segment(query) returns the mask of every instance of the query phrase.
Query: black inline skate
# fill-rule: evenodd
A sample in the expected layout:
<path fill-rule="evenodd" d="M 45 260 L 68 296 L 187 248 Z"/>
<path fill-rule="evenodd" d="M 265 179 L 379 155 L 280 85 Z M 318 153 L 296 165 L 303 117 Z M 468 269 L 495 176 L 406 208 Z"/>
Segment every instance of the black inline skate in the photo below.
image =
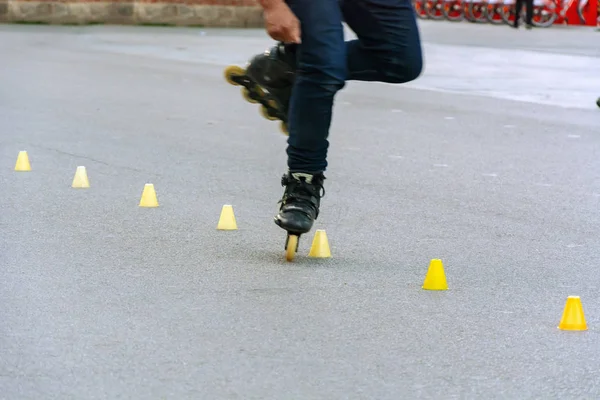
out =
<path fill-rule="evenodd" d="M 298 249 L 298 242 L 301 235 L 310 231 L 319 214 L 320 200 L 325 194 L 323 183 L 325 179 L 323 173 L 313 174 L 289 172 L 282 176 L 281 184 L 286 188 L 280 203 L 279 213 L 275 216 L 274 220 L 276 224 L 288 232 L 285 248 L 287 261 L 292 261 Z"/>
<path fill-rule="evenodd" d="M 295 45 L 286 45 L 281 42 L 262 53 L 255 56 L 249 61 L 245 69 L 235 65 L 229 66 L 225 69 L 224 75 L 227 82 L 233 85 L 243 85 L 242 95 L 249 102 L 262 104 L 261 113 L 264 118 L 271 120 L 281 120 L 280 129 L 284 134 L 288 135 L 287 122 L 287 114 L 296 68 Z"/>

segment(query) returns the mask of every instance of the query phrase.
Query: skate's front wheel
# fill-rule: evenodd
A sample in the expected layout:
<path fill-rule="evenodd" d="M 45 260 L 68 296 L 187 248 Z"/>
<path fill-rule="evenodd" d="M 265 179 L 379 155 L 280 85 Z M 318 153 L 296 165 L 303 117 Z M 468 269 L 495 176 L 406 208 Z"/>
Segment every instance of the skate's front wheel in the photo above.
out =
<path fill-rule="evenodd" d="M 262 116 L 266 119 L 271 120 L 269 121 L 274 121 L 278 119 L 277 116 L 271 114 L 269 109 L 263 105 L 260 110 Z"/>
<path fill-rule="evenodd" d="M 240 77 L 245 75 L 245 69 L 242 68 L 236 65 L 231 65 L 226 68 L 224 72 L 224 76 L 227 82 L 232 85 L 240 85 L 233 79 L 236 77 Z"/>
<path fill-rule="evenodd" d="M 286 253 L 286 259 L 289 263 L 290 262 L 294 259 L 296 252 L 297 254 L 299 237 L 298 235 L 288 234 L 286 241 L 286 247 L 285 245 Z"/>
<path fill-rule="evenodd" d="M 242 95 L 247 102 L 255 104 L 259 103 L 259 97 L 264 95 L 259 91 L 257 89 L 255 92 L 251 92 L 248 88 L 244 87 L 243 89 L 242 87 Z"/>
<path fill-rule="evenodd" d="M 246 101 L 256 104 L 260 102 L 260 99 L 264 97 L 265 95 L 264 91 L 259 86 L 255 85 L 256 86 L 253 86 L 251 90 L 249 88 L 245 87 L 242 88 L 242 95 Z"/>

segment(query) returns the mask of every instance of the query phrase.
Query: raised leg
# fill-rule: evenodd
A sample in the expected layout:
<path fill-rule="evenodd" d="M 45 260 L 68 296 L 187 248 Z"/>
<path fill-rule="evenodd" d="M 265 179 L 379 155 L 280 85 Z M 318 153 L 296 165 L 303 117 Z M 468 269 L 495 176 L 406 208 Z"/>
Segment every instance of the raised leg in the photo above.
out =
<path fill-rule="evenodd" d="M 342 0 L 341 7 L 345 21 L 356 34 L 359 39 L 346 42 L 347 64 L 348 71 L 347 80 L 370 81 L 375 81 L 398 84 L 408 82 L 417 78 L 422 71 L 423 65 L 421 43 L 415 13 L 410 0 Z"/>

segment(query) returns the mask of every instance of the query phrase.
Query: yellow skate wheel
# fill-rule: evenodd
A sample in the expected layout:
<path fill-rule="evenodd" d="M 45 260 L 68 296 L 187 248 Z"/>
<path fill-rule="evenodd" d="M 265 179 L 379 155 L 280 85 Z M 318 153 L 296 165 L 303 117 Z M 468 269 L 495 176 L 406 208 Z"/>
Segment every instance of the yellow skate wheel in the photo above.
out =
<path fill-rule="evenodd" d="M 254 89 L 259 95 L 259 96 L 263 97 L 265 96 L 265 92 L 264 91 L 260 86 L 256 85 Z"/>
<path fill-rule="evenodd" d="M 289 133 L 287 128 L 287 124 L 285 122 L 281 122 L 280 127 L 281 132 L 286 136 L 289 136 Z"/>
<path fill-rule="evenodd" d="M 296 235 L 288 234 L 286 245 L 286 261 L 291 262 L 294 258 L 296 254 L 298 246 L 298 241 L 299 237 Z"/>
<path fill-rule="evenodd" d="M 258 103 L 258 101 L 251 98 L 250 95 L 250 91 L 246 87 L 242 88 L 242 95 L 246 101 L 250 102 L 251 103 Z M 254 85 L 253 90 L 259 97 L 263 97 L 266 95 L 265 94 L 263 90 L 260 86 Z"/>
<path fill-rule="evenodd" d="M 253 99 L 250 97 L 250 93 L 248 89 L 246 88 L 242 88 L 242 95 L 246 101 L 247 101 L 251 103 L 258 103 L 258 101 Z"/>
<path fill-rule="evenodd" d="M 239 76 L 243 76 L 245 73 L 245 69 L 235 65 L 231 65 L 226 68 L 224 72 L 224 76 L 227 82 L 232 85 L 239 85 L 231 79 L 233 78 L 231 77 Z"/>
<path fill-rule="evenodd" d="M 272 121 L 277 120 L 277 118 L 273 116 L 272 116 L 268 113 L 268 109 L 264 106 L 262 106 L 260 110 L 261 110 L 261 113 L 264 118 L 269 120 Z"/>

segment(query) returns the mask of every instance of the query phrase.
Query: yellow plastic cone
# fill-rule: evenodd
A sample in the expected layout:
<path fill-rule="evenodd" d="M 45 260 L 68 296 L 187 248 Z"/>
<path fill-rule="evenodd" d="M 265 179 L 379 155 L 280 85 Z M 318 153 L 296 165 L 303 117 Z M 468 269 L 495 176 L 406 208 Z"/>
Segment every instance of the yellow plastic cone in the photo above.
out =
<path fill-rule="evenodd" d="M 568 296 L 564 309 L 562 317 L 560 322 L 558 328 L 562 330 L 577 331 L 587 330 L 587 325 L 585 319 L 581 301 L 579 296 Z"/>
<path fill-rule="evenodd" d="M 72 187 L 75 188 L 89 188 L 90 186 L 86 170 L 87 169 L 83 166 L 78 166 L 72 183 Z"/>
<path fill-rule="evenodd" d="M 429 290 L 447 290 L 448 288 L 443 266 L 442 261 L 438 259 L 433 259 L 430 263 L 428 271 L 423 284 L 422 289 Z"/>
<path fill-rule="evenodd" d="M 327 258 L 331 257 L 331 254 L 327 236 L 325 230 L 316 230 L 308 257 L 319 258 Z"/>
<path fill-rule="evenodd" d="M 25 151 L 20 151 L 15 165 L 15 171 L 16 171 L 22 172 L 31 171 L 31 168 L 27 152 Z"/>
<path fill-rule="evenodd" d="M 237 230 L 237 226 L 236 221 L 234 214 L 232 205 L 223 205 L 222 209 L 217 227 L 218 230 Z"/>
<path fill-rule="evenodd" d="M 157 207 L 159 206 L 154 186 L 154 185 L 149 183 L 145 185 L 140 201 L 139 206 L 141 207 L 145 207 L 149 208 L 153 207 Z"/>

